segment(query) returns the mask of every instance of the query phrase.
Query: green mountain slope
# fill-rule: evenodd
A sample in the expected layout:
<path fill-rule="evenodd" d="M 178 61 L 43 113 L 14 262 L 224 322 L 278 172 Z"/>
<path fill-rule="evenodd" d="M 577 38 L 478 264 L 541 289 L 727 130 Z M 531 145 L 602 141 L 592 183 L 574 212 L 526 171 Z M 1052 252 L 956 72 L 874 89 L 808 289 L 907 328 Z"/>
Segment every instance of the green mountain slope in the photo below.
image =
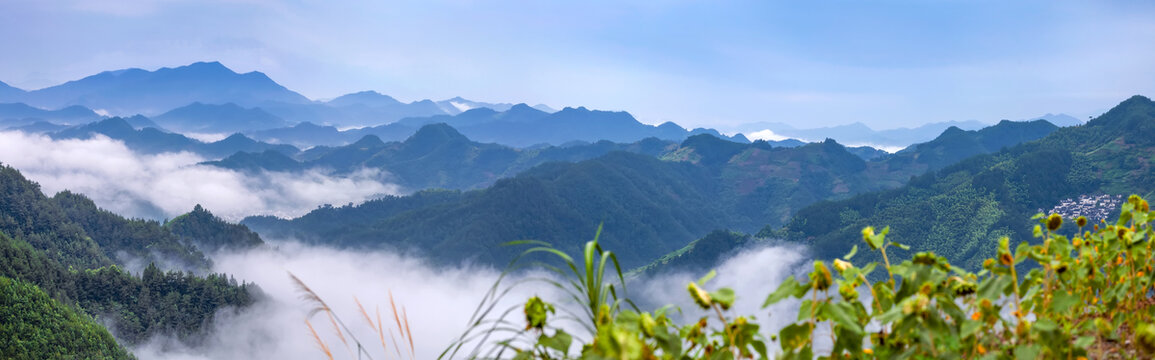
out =
<path fill-rule="evenodd" d="M 151 264 L 139 275 L 131 275 L 120 267 L 127 263 L 163 261 L 176 267 L 205 271 L 210 263 L 187 236 L 183 238 L 158 222 L 125 218 L 97 208 L 88 198 L 64 191 L 49 199 L 41 193 L 37 184 L 27 180 L 15 169 L 0 165 L 0 275 L 34 284 L 54 299 L 66 305 L 74 305 L 91 315 L 106 318 L 116 325 L 114 332 L 118 339 L 134 345 L 156 334 L 169 334 L 194 341 L 207 327 L 217 310 L 226 307 L 242 307 L 253 303 L 255 295 L 246 284 L 240 284 L 222 274 L 211 274 L 203 277 L 180 271 L 164 272 Z M 209 220 L 196 224 L 205 229 L 221 229 L 230 227 L 209 215 Z"/>
<path fill-rule="evenodd" d="M 466 192 L 421 192 L 411 197 L 390 197 L 355 206 L 321 208 L 295 220 L 281 220 L 267 217 L 246 219 L 243 223 L 269 237 L 289 237 L 346 246 L 383 246 L 426 254 L 438 261 L 454 262 L 468 260 L 501 266 L 518 252 L 498 245 L 511 240 L 532 239 L 548 241 L 565 250 L 574 250 L 591 236 L 598 224 L 604 224 L 602 243 L 612 247 L 621 258 L 623 266 L 637 267 L 678 249 L 718 228 L 753 232 L 768 224 L 782 225 L 796 210 L 818 201 L 850 197 L 854 194 L 897 186 L 926 165 L 912 168 L 887 163 L 885 158 L 867 162 L 832 140 L 793 148 L 773 147 L 766 143 L 741 144 L 697 134 L 659 158 L 635 153 L 615 152 L 577 163 L 551 162 L 540 165 L 481 190 Z M 459 152 L 451 149 L 467 142 L 445 125 L 428 137 L 451 138 L 455 141 L 429 141 L 416 153 Z"/>
<path fill-rule="evenodd" d="M 954 263 L 974 269 L 982 258 L 994 256 L 992 243 L 1002 236 L 1011 236 L 1015 241 L 1030 240 L 1032 223 L 1028 219 L 1040 209 L 1049 209 L 1065 199 L 1087 194 L 1150 194 L 1155 188 L 1155 170 L 1150 165 L 1155 156 L 1155 105 L 1147 97 L 1135 96 L 1123 102 L 1108 112 L 1082 126 L 1063 128 L 1038 141 L 1015 146 L 990 155 L 978 156 L 913 179 L 907 186 L 892 190 L 860 195 L 846 200 L 818 203 L 802 210 L 782 229 L 766 228 L 761 235 L 784 237 L 809 244 L 819 257 L 834 257 L 842 255 L 861 240 L 860 230 L 865 226 L 890 226 L 893 240 L 911 246 L 911 251 L 934 251 Z"/>
<path fill-rule="evenodd" d="M 651 138 L 628 144 L 619 144 L 606 141 L 589 144 L 575 144 L 571 146 L 549 146 L 537 148 L 519 149 L 501 145 L 474 142 L 443 122 L 424 126 L 403 142 L 384 142 L 376 136 L 368 135 L 353 144 L 337 147 L 315 147 L 300 154 L 296 160 L 283 155 L 268 151 L 258 154 L 242 152 L 218 161 L 206 162 L 206 164 L 243 171 L 300 171 L 308 169 L 323 169 L 347 174 L 365 168 L 381 168 L 391 174 L 390 179 L 408 189 L 448 188 L 453 189 L 474 189 L 489 186 L 499 179 L 512 176 L 536 165 L 551 161 L 579 161 L 589 159 L 615 151 L 629 151 L 655 156 L 674 147 L 675 143 Z"/>
<path fill-rule="evenodd" d="M 37 287 L 29 283 L 0 276 L 0 319 L 5 320 L 0 323 L 0 357 L 7 359 L 67 359 L 88 358 L 111 359 L 133 359 L 124 348 L 117 344 L 109 332 L 89 317 L 52 299 Z"/>
<path fill-rule="evenodd" d="M 210 213 L 198 204 L 192 212 L 177 217 L 165 223 L 164 228 L 180 239 L 181 243 L 194 245 L 196 248 L 211 252 L 222 250 L 242 250 L 263 245 L 263 241 L 258 235 L 242 225 L 228 223 Z"/>

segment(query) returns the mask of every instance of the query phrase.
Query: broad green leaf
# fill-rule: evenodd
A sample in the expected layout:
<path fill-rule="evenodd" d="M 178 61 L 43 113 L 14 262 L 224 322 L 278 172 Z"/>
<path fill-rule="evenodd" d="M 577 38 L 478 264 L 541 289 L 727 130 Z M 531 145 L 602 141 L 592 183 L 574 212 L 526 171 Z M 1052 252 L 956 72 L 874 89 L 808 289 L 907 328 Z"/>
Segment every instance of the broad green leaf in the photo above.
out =
<path fill-rule="evenodd" d="M 1014 353 L 1016 360 L 1031 360 L 1038 359 L 1040 350 L 1038 345 L 1027 345 L 1025 346 L 1019 346 L 1015 348 Z"/>
<path fill-rule="evenodd" d="M 1006 276 L 996 276 L 994 277 L 982 282 L 979 286 L 978 293 L 979 298 L 985 298 L 990 299 L 993 301 L 998 299 L 1006 290 L 1012 284 L 1012 280 Z"/>
<path fill-rule="evenodd" d="M 543 334 L 539 338 L 538 343 L 549 348 L 551 348 L 563 353 L 567 352 L 571 345 L 573 338 L 567 333 L 560 329 L 558 329 L 554 335 L 548 337 Z"/>
<path fill-rule="evenodd" d="M 1055 291 L 1051 303 L 1051 310 L 1056 313 L 1062 313 L 1067 311 L 1080 302 L 1078 296 L 1059 290 L 1061 291 Z"/>
<path fill-rule="evenodd" d="M 713 301 L 713 302 L 717 303 L 722 306 L 724 310 L 732 306 L 735 299 L 735 292 L 730 288 L 724 287 L 712 292 L 708 293 Z"/>
<path fill-rule="evenodd" d="M 1043 318 L 1032 324 L 1032 330 L 1036 330 L 1040 332 L 1047 332 L 1056 330 L 1059 325 L 1049 318 Z"/>
<path fill-rule="evenodd" d="M 797 282 L 793 276 L 789 276 L 779 285 L 778 289 L 769 295 L 762 306 L 764 308 L 781 300 L 791 296 L 798 298 L 804 295 L 808 287 L 803 284 Z"/>
<path fill-rule="evenodd" d="M 821 311 L 825 314 L 827 318 L 834 320 L 837 324 L 861 337 L 865 334 L 861 324 L 859 324 L 858 320 L 855 316 L 856 311 L 850 304 L 842 302 L 835 303 L 830 302 L 823 304 Z"/>
<path fill-rule="evenodd" d="M 810 323 L 796 323 L 785 327 L 779 332 L 780 344 L 783 350 L 786 351 L 796 349 L 810 342 Z"/>
<path fill-rule="evenodd" d="M 1075 340 L 1074 345 L 1076 348 L 1085 349 L 1089 348 L 1095 342 L 1095 338 L 1091 336 L 1083 336 Z"/>
<path fill-rule="evenodd" d="M 881 248 L 883 244 L 884 240 L 884 236 L 880 235 L 874 235 L 869 237 L 870 245 L 874 248 Z"/>
<path fill-rule="evenodd" d="M 965 320 L 961 327 L 960 336 L 964 338 L 969 337 L 973 335 L 982 327 L 983 323 L 979 321 L 969 320 Z"/>

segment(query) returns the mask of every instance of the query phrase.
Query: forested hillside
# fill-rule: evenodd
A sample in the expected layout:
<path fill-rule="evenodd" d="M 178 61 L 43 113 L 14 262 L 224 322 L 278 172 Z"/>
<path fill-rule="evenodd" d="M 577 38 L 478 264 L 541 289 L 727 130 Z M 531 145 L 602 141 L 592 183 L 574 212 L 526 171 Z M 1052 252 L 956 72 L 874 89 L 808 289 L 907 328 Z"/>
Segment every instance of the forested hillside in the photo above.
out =
<path fill-rule="evenodd" d="M 245 219 L 243 223 L 270 237 L 289 237 L 342 246 L 381 246 L 436 255 L 433 261 L 454 262 L 468 259 L 502 266 L 515 252 L 497 245 L 517 238 L 545 240 L 571 251 L 590 237 L 599 224 L 604 224 L 603 242 L 615 248 L 627 268 L 646 264 L 716 229 L 731 229 L 751 233 L 769 224 L 780 226 L 798 210 L 817 201 L 846 198 L 859 193 L 895 187 L 929 167 L 917 157 L 866 161 L 832 140 L 792 148 L 772 146 L 762 141 L 746 144 L 730 142 L 708 135 L 695 135 L 660 156 L 615 152 L 577 163 L 547 162 L 481 190 L 466 192 L 423 192 L 407 197 L 389 197 L 356 206 L 324 207 L 291 222 L 267 217 Z M 469 142 L 446 125 L 422 129 L 429 134 L 414 137 L 390 153 L 399 154 L 417 149 L 416 153 L 462 154 L 461 150 L 449 151 Z M 1021 128 L 1002 123 L 986 133 L 1017 132 L 1021 134 L 996 137 L 1011 142 L 1031 138 L 1050 129 Z M 372 149 L 358 154 L 357 149 L 345 148 L 348 158 L 374 158 Z M 988 147 L 967 147 L 958 153 L 987 151 Z M 363 149 L 390 146 L 373 141 Z M 432 169 L 451 169 L 455 166 L 433 165 Z M 413 164 L 439 164 L 431 159 Z"/>
<path fill-rule="evenodd" d="M 90 317 L 52 299 L 37 287 L 27 282 L 0 276 L 0 319 L 5 320 L 0 323 L 0 357 L 7 359 L 70 359 L 74 358 L 111 359 L 133 359 L 131 355 L 113 339 L 107 331 Z"/>
<path fill-rule="evenodd" d="M 213 217 L 199 223 L 179 222 L 175 233 L 159 222 L 124 218 L 98 208 L 88 198 L 64 191 L 51 198 L 44 196 L 38 186 L 10 167 L 0 166 L 0 275 L 36 285 L 59 306 L 77 306 L 79 310 L 114 325 L 113 332 L 117 338 L 131 344 L 139 343 L 154 335 L 167 334 L 193 341 L 205 330 L 217 310 L 228 306 L 245 307 L 254 301 L 258 291 L 223 274 L 196 275 L 179 269 L 187 269 L 203 272 L 209 268 L 209 260 L 192 244 L 203 237 L 189 236 L 192 226 L 210 232 L 231 226 Z M 165 272 L 155 265 L 148 265 L 141 274 L 133 275 L 123 269 L 126 263 L 162 262 L 175 270 Z"/>
<path fill-rule="evenodd" d="M 453 128 L 443 123 L 424 125 L 404 142 L 385 142 L 373 135 L 368 135 L 352 144 L 336 147 L 318 146 L 305 151 L 294 159 L 281 153 L 270 151 L 259 153 L 240 152 L 224 159 L 206 164 L 243 171 L 300 171 L 308 169 L 322 169 L 340 174 L 346 174 L 366 168 L 378 168 L 390 172 L 392 180 L 407 189 L 416 190 L 434 188 L 459 189 L 473 189 L 487 187 L 498 179 L 512 176 L 539 164 L 552 161 L 578 161 L 590 159 L 614 151 L 626 151 L 655 156 L 675 148 L 677 143 L 651 138 L 625 144 L 602 141 L 595 143 L 520 149 L 492 143 L 481 143 L 470 140 Z"/>
<path fill-rule="evenodd" d="M 859 232 L 863 227 L 889 225 L 896 241 L 912 246 L 910 251 L 933 251 L 954 263 L 972 269 L 977 269 L 982 258 L 994 256 L 989 242 L 1004 235 L 1017 240 L 1031 239 L 1031 223 L 1028 219 L 1040 209 L 1049 209 L 1065 198 L 1075 198 L 1083 194 L 1150 194 L 1155 188 L 1155 169 L 1150 165 L 1155 156 L 1155 105 L 1147 97 L 1135 96 L 1082 126 L 1063 128 L 1038 141 L 1009 148 L 994 154 L 975 157 L 913 179 L 907 186 L 893 190 L 864 194 L 846 200 L 818 203 L 802 210 L 782 228 L 767 227 L 760 236 L 783 237 L 809 244 L 820 258 L 831 258 L 846 253 L 860 236 Z"/>

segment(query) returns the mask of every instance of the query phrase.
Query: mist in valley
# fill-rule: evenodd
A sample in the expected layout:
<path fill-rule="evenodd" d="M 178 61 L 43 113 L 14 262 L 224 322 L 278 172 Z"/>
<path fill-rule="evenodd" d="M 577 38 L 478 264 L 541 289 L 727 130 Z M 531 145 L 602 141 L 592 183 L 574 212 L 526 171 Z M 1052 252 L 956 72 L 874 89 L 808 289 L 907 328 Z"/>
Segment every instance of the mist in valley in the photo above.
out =
<path fill-rule="evenodd" d="M 467 329 L 467 322 L 501 274 L 501 269 L 479 266 L 435 267 L 421 260 L 385 251 L 368 251 L 361 249 L 338 249 L 289 241 L 271 241 L 268 246 L 242 252 L 213 254 L 215 272 L 224 272 L 259 286 L 265 297 L 249 309 L 221 311 L 203 344 L 189 347 L 169 337 L 159 337 L 131 351 L 142 359 L 201 359 L 246 358 L 311 359 L 326 357 L 304 320 L 308 319 L 335 358 L 356 358 L 357 346 L 345 332 L 347 347 L 324 312 L 308 317 L 317 304 L 303 298 L 304 293 L 288 276 L 294 274 L 317 295 L 323 299 L 374 359 L 410 358 L 408 341 L 401 336 L 407 318 L 413 341 L 413 359 L 434 359 Z M 727 315 L 754 315 L 763 326 L 763 332 L 767 337 L 796 318 L 796 303 L 786 301 L 761 310 L 761 303 L 784 277 L 795 274 L 806 261 L 803 249 L 789 246 L 774 246 L 745 251 L 718 265 L 718 277 L 706 285 L 711 290 L 725 285 L 736 290 L 739 299 Z M 701 274 L 678 273 L 659 276 L 630 284 L 628 296 L 648 311 L 668 304 L 681 311 L 670 312 L 678 323 L 696 322 L 700 316 L 709 315 L 695 307 L 685 290 L 687 283 L 697 279 Z M 505 319 L 516 326 L 524 325 L 523 303 L 533 295 L 580 314 L 579 305 L 565 301 L 565 293 L 543 281 L 533 280 L 551 276 L 545 272 L 533 270 L 505 277 L 499 289 L 513 288 L 500 298 L 490 319 L 509 309 Z M 551 318 L 551 325 L 560 326 L 580 340 L 590 337 L 578 324 Z M 378 311 L 383 322 L 385 347 L 364 316 L 376 322 Z M 400 328 L 393 316 L 390 293 L 402 317 Z M 511 333 L 503 332 L 489 341 L 507 338 Z M 468 354 L 477 343 L 470 343 L 461 354 Z M 361 302 L 367 314 L 363 315 L 356 302 Z M 493 344 L 482 344 L 484 350 Z"/>
<path fill-rule="evenodd" d="M 245 173 L 218 167 L 198 164 L 209 159 L 187 152 L 144 155 L 134 152 L 119 141 L 98 135 L 82 140 L 55 140 L 47 136 L 4 130 L 0 135 L 0 157 L 4 164 L 20 170 L 27 178 L 40 184 L 42 191 L 49 196 L 64 190 L 84 194 L 102 208 L 127 217 L 158 219 L 170 218 L 191 211 L 195 205 L 200 204 L 222 218 L 235 222 L 250 215 L 300 216 L 324 204 L 341 205 L 360 202 L 385 195 L 399 194 L 402 188 L 388 181 L 389 174 L 378 169 L 364 169 L 345 176 L 334 176 L 318 169 L 296 173 L 274 172 Z"/>
<path fill-rule="evenodd" d="M 475 310 L 504 270 L 480 265 L 434 266 L 421 259 L 382 250 L 342 249 L 287 240 L 266 239 L 267 245 L 249 250 L 208 254 L 213 260 L 212 270 L 258 286 L 263 296 L 252 307 L 219 311 L 204 337 L 195 344 L 186 344 L 170 336 L 158 336 L 130 349 L 140 359 L 204 359 L 249 358 L 310 359 L 326 357 L 312 330 L 337 358 L 357 358 L 356 338 L 374 358 L 434 359 L 466 330 Z M 176 217 L 199 204 L 232 223 L 250 215 L 300 216 L 323 204 L 356 203 L 401 191 L 382 170 L 367 170 L 340 177 L 317 171 L 298 173 L 246 173 L 199 164 L 207 159 L 187 152 L 146 155 L 135 153 L 121 142 L 98 135 L 86 140 L 55 140 L 46 136 L 9 131 L 0 132 L 0 158 L 38 184 L 47 196 L 66 190 L 86 195 L 100 207 L 122 215 L 155 219 Z M 786 301 L 763 310 L 760 303 L 786 276 L 798 274 L 808 260 L 804 247 L 777 245 L 745 250 L 717 265 L 718 276 L 705 288 L 732 287 L 739 296 L 729 315 L 754 315 L 767 337 L 796 318 L 796 302 Z M 687 284 L 705 274 L 672 273 L 630 282 L 626 295 L 648 312 L 669 304 L 672 318 L 679 323 L 690 323 L 707 314 L 696 307 L 685 290 Z M 520 327 L 525 322 L 521 307 L 530 296 L 539 296 L 575 314 L 581 311 L 560 290 L 536 278 L 553 276 L 541 271 L 530 270 L 505 277 L 500 288 L 519 284 L 497 301 L 495 315 L 508 310 L 505 320 Z M 325 313 L 312 313 L 318 304 L 302 299 L 306 293 L 289 278 L 292 273 L 327 304 L 349 330 L 339 335 Z M 589 340 L 589 334 L 575 322 L 553 321 L 580 339 Z M 369 323 L 379 317 L 386 332 L 380 336 Z M 121 258 L 129 270 L 138 272 L 145 265 Z M 463 349 L 467 355 L 476 341 Z"/>

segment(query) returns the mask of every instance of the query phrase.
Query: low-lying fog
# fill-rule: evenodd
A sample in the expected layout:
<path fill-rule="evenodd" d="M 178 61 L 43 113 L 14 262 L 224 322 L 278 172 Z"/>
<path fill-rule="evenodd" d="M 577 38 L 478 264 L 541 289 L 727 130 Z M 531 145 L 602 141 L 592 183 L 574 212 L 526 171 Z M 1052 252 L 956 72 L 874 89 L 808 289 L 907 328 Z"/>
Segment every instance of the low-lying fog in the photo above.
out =
<path fill-rule="evenodd" d="M 13 131 L 2 131 L 0 135 L 0 158 L 4 164 L 18 169 L 27 178 L 40 184 L 42 191 L 50 196 L 65 189 L 84 194 L 101 207 L 126 217 L 163 219 L 189 212 L 198 203 L 222 218 L 235 222 L 248 215 L 274 215 L 282 217 L 298 217 L 324 204 L 358 203 L 387 194 L 394 195 L 400 192 L 399 186 L 383 181 L 388 175 L 380 170 L 366 169 L 348 176 L 333 176 L 320 171 L 309 171 L 302 173 L 265 172 L 250 174 L 212 166 L 196 165 L 208 159 L 187 152 L 141 155 L 132 151 L 121 142 L 100 135 L 84 140 L 55 140 L 47 136 Z"/>
<path fill-rule="evenodd" d="M 163 337 L 131 350 L 142 359 L 217 359 L 234 358 L 316 359 L 325 357 L 304 322 L 313 305 L 302 298 L 303 293 L 295 287 L 288 274 L 293 273 L 330 305 L 343 322 L 350 327 L 374 358 L 397 358 L 393 340 L 386 336 L 387 349 L 382 349 L 378 336 L 367 324 L 354 299 L 358 299 L 374 321 L 379 307 L 384 327 L 398 337 L 397 342 L 404 345 L 392 315 L 389 297 L 391 291 L 399 311 L 406 313 L 412 333 L 416 359 L 434 359 L 463 331 L 475 308 L 499 276 L 499 270 L 479 267 L 435 268 L 421 261 L 384 252 L 341 250 L 289 242 L 274 244 L 267 248 L 214 256 L 215 271 L 230 273 L 240 280 L 257 283 L 268 296 L 266 300 L 241 313 L 220 313 L 207 344 L 190 349 Z M 789 310 L 793 304 L 784 303 L 765 310 L 760 308 L 761 303 L 783 278 L 794 273 L 805 261 L 798 248 L 776 246 L 747 251 L 736 256 L 717 267 L 719 275 L 706 287 L 730 286 L 738 292 L 738 301 L 731 314 L 756 315 L 767 334 L 774 333 L 797 315 Z M 645 304 L 672 304 L 683 308 L 682 322 L 694 321 L 703 314 L 694 307 L 685 289 L 687 284 L 703 274 L 677 274 L 658 277 L 630 288 L 630 297 Z M 498 309 L 515 308 L 507 319 L 519 326 L 525 322 L 520 306 L 531 296 L 538 295 L 553 303 L 562 298 L 559 291 L 543 283 L 530 283 L 518 287 L 505 297 Z M 346 349 L 323 312 L 310 320 L 336 358 L 354 358 L 355 346 Z M 572 324 L 566 328 L 581 339 L 588 339 L 588 335 Z M 506 279 L 505 284 L 513 283 L 532 274 Z M 399 348 L 407 359 L 408 345 Z"/>
<path fill-rule="evenodd" d="M 214 272 L 228 273 L 240 281 L 256 283 L 268 297 L 249 309 L 219 312 L 207 343 L 191 348 L 163 336 L 131 350 L 141 359 L 313 359 L 325 357 L 304 321 L 314 306 L 301 298 L 303 294 L 290 280 L 289 273 L 294 274 L 329 304 L 375 358 L 398 358 L 398 351 L 407 352 L 408 339 L 402 337 L 393 316 L 390 292 L 399 310 L 407 315 L 416 359 L 435 359 L 464 329 L 473 311 L 500 275 L 500 270 L 482 267 L 435 268 L 422 261 L 382 251 L 342 250 L 289 242 L 271 241 L 269 246 L 244 252 L 213 254 Z M 197 164 L 206 160 L 192 153 L 136 154 L 119 141 L 100 136 L 84 140 L 54 140 L 46 136 L 6 131 L 0 133 L 0 158 L 38 184 L 47 196 L 66 189 L 91 197 L 98 206 L 124 216 L 152 218 L 172 217 L 189 211 L 197 204 L 232 222 L 249 215 L 299 216 L 323 204 L 355 203 L 400 191 L 397 186 L 381 180 L 388 175 L 372 169 L 341 178 L 318 172 L 295 174 L 269 172 L 250 174 Z M 785 277 L 807 268 L 803 248 L 773 246 L 742 252 L 717 267 L 718 275 L 706 288 L 733 287 L 739 296 L 731 314 L 756 316 L 768 335 L 794 320 L 797 303 L 785 302 L 765 310 L 760 305 Z M 686 291 L 686 285 L 704 274 L 672 274 L 630 284 L 629 296 L 639 304 L 649 304 L 648 312 L 661 305 L 675 305 L 685 312 L 673 314 L 682 323 L 692 322 L 705 314 L 694 306 Z M 525 320 L 519 307 L 533 294 L 555 303 L 562 297 L 558 290 L 540 282 L 520 286 L 504 298 L 498 309 L 514 308 L 508 319 L 519 325 Z M 323 313 L 315 315 L 310 322 L 336 358 L 355 358 L 356 347 L 346 348 Z M 374 321 L 379 310 L 387 335 L 385 350 L 353 300 L 358 298 Z M 589 336 L 571 323 L 567 329 L 583 340 Z M 505 281 L 507 285 L 531 275 L 522 274 Z"/>

